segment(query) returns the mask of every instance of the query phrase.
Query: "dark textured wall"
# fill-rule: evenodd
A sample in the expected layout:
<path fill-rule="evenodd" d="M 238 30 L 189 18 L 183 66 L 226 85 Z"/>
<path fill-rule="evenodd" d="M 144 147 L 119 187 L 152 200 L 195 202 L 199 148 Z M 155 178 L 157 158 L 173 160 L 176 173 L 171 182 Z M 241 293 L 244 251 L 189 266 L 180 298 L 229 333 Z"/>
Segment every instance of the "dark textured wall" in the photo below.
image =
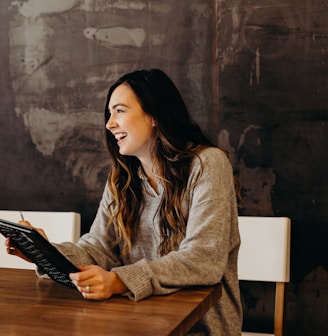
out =
<path fill-rule="evenodd" d="M 292 220 L 292 280 L 286 291 L 286 335 L 327 335 L 328 298 L 327 271 L 327 172 L 328 164 L 327 143 L 328 27 L 326 23 L 328 4 L 323 0 L 247 0 L 145 1 L 61 0 L 56 1 L 34 0 L 2 0 L 0 4 L 0 109 L 0 173 L 1 181 L 0 208 L 34 210 L 75 210 L 82 214 L 84 232 L 89 228 L 104 186 L 109 165 L 103 146 L 101 131 L 105 96 L 110 82 L 125 72 L 139 68 L 158 67 L 167 72 L 178 85 L 193 116 L 214 141 L 229 151 L 232 163 L 241 183 L 243 194 L 242 215 L 289 216 Z M 246 326 L 259 316 L 265 329 L 271 328 L 273 288 L 270 284 L 242 283 Z"/>
<path fill-rule="evenodd" d="M 105 183 L 109 163 L 103 147 L 101 131 L 106 93 L 110 83 L 126 72 L 141 68 L 158 67 L 167 72 L 185 94 L 186 101 L 192 108 L 195 118 L 209 131 L 214 110 L 213 92 L 215 73 L 212 69 L 215 50 L 215 30 L 213 5 L 211 1 L 195 1 L 191 6 L 185 1 L 83 1 L 76 0 L 54 1 L 1 1 L 1 77 L 0 81 L 1 97 L 1 159 L 2 188 L 0 203 L 2 208 L 45 209 L 60 210 L 74 209 L 82 214 L 84 231 L 89 228 Z"/>
<path fill-rule="evenodd" d="M 240 212 L 245 215 L 288 216 L 292 219 L 292 240 L 291 273 L 292 281 L 287 290 L 286 324 L 287 335 L 327 335 L 328 295 L 327 274 L 328 264 L 327 235 L 328 181 L 327 177 L 328 163 L 328 127 L 327 123 L 328 109 L 327 99 L 328 87 L 328 27 L 326 23 L 328 12 L 328 3 L 324 1 L 295 0 L 263 1 L 259 0 L 247 1 L 219 1 L 218 21 L 219 89 L 219 112 L 220 122 L 219 143 L 230 149 L 231 157 L 243 188 L 244 202 Z M 244 312 L 251 320 L 253 316 L 262 315 L 265 320 L 270 307 L 259 296 L 273 291 L 263 284 L 260 288 L 243 286 L 248 309 Z"/>

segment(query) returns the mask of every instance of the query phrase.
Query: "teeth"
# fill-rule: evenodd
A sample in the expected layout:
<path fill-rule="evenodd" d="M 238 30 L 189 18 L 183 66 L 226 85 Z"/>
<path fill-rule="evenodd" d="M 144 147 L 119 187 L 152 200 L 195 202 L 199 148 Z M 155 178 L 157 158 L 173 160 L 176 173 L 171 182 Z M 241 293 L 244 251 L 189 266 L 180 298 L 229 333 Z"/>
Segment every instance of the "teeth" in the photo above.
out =
<path fill-rule="evenodd" d="M 118 140 L 119 140 L 125 137 L 126 135 L 127 137 L 127 133 L 123 132 L 121 133 L 119 133 L 115 134 L 115 138 Z"/>

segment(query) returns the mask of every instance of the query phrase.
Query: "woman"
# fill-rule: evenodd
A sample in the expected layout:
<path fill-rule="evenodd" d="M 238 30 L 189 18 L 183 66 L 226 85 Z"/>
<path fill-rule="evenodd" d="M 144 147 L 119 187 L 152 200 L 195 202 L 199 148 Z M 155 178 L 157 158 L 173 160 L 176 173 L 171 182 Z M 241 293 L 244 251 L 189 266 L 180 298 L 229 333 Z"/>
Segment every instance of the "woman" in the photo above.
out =
<path fill-rule="evenodd" d="M 122 76 L 109 90 L 105 108 L 106 142 L 113 163 L 98 211 L 90 232 L 81 237 L 78 243 L 63 243 L 54 245 L 75 264 L 81 265 L 80 272 L 69 275 L 85 299 L 106 299 L 115 294 L 124 294 L 137 301 L 152 295 L 168 294 L 186 286 L 211 285 L 222 282 L 223 290 L 221 299 L 189 333 L 195 335 L 240 335 L 241 325 L 241 310 L 237 272 L 237 258 L 240 241 L 237 222 L 237 207 L 231 166 L 224 152 L 213 146 L 191 119 L 186 107 L 175 85 L 161 70 L 137 71 Z M 10 241 L 6 241 L 9 253 L 20 255 L 19 251 L 10 249 Z"/>

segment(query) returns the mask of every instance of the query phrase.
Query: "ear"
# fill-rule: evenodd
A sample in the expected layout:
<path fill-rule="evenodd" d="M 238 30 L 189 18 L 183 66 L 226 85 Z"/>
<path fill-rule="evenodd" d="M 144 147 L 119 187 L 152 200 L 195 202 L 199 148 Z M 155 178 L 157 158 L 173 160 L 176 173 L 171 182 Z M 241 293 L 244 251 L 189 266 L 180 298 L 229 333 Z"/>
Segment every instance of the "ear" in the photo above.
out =
<path fill-rule="evenodd" d="M 156 120 L 153 118 L 152 119 L 152 126 L 155 127 L 157 126 Z"/>

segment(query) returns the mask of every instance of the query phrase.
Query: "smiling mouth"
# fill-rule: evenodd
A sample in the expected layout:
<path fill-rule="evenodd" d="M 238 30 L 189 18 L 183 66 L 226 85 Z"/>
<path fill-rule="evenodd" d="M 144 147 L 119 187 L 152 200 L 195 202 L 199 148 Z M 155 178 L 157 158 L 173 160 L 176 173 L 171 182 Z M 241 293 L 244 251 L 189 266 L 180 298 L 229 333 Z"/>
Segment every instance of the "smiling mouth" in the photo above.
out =
<path fill-rule="evenodd" d="M 127 136 L 127 133 L 123 132 L 119 133 L 118 133 L 114 135 L 116 140 L 117 140 L 118 143 L 122 140 Z"/>

